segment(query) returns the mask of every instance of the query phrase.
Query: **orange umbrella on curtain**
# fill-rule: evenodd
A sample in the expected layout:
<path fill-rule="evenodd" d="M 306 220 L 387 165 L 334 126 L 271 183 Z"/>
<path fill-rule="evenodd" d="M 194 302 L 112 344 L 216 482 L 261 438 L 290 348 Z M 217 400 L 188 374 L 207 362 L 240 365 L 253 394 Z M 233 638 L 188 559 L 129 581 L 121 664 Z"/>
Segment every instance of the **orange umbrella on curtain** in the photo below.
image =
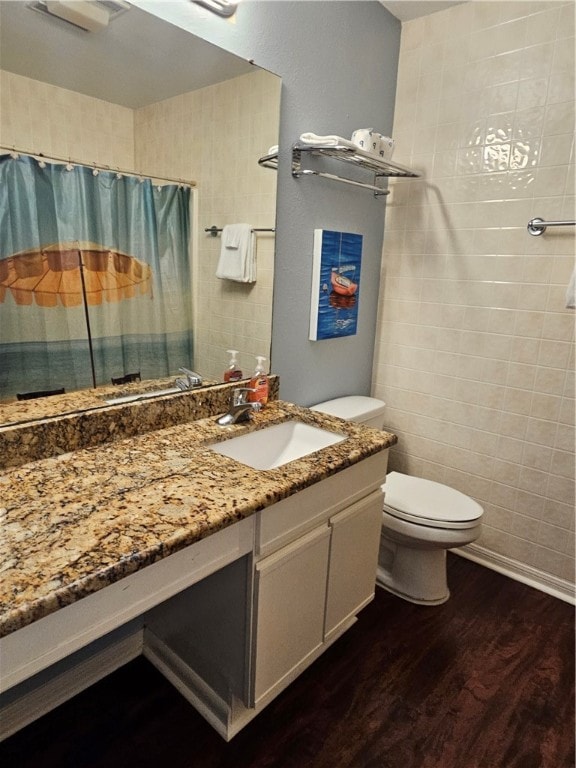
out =
<path fill-rule="evenodd" d="M 83 304 L 98 305 L 104 301 L 114 302 L 148 293 L 152 296 L 152 271 L 149 265 L 130 255 L 90 242 L 71 242 L 54 244 L 13 254 L 0 260 L 0 302 L 4 301 L 8 290 L 17 305 L 30 305 L 33 301 L 41 307 L 51 307 L 60 304 L 66 307 L 79 306 Z"/>
<path fill-rule="evenodd" d="M 97 386 L 88 306 L 129 299 L 139 295 L 152 294 L 152 271 L 150 266 L 135 257 L 95 243 L 74 241 L 65 243 L 57 243 L 13 254 L 0 260 L 0 302 L 4 302 L 9 291 L 16 304 L 22 306 L 30 305 L 34 302 L 40 307 L 54 307 L 60 304 L 65 307 L 84 306 L 88 339 L 93 385 Z"/>

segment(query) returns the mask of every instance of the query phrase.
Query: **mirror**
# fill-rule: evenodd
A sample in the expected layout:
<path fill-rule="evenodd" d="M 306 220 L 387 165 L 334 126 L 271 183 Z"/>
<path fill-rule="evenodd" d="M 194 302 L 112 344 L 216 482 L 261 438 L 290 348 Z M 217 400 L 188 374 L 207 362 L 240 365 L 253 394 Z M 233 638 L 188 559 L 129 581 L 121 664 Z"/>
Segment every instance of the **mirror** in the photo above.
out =
<path fill-rule="evenodd" d="M 3 154 L 13 149 L 32 155 L 74 160 L 88 165 L 134 172 L 153 178 L 194 181 L 191 245 L 194 360 L 180 360 L 180 364 L 201 374 L 205 382 L 221 382 L 229 359 L 227 349 L 239 350 L 239 362 L 246 378 L 251 374 L 255 355 L 270 356 L 276 191 L 276 173 L 259 166 L 257 160 L 278 142 L 280 78 L 128 3 L 105 4 L 118 6 L 119 14 L 112 13 L 108 28 L 90 33 L 28 6 L 45 6 L 44 2 L 20 3 L 3 0 L 0 4 L 0 69 L 2 100 L 0 131 Z M 239 222 L 248 222 L 256 232 L 257 280 L 251 284 L 219 279 L 215 276 L 222 238 L 204 230 Z M 0 370 L 8 361 L 5 345 L 0 345 Z M 9 288 L 0 312 L 11 300 Z M 169 376 L 180 376 L 176 367 Z"/>

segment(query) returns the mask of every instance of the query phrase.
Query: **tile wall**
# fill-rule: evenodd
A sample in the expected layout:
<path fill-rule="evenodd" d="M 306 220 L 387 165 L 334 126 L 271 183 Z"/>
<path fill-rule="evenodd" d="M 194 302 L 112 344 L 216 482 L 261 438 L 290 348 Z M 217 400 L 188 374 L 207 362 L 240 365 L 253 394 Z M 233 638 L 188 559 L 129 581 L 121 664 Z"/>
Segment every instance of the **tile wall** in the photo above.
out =
<path fill-rule="evenodd" d="M 387 205 L 380 311 L 375 349 L 373 393 L 387 402 L 387 423 L 400 437 L 391 459 L 392 468 L 447 483 L 477 499 L 485 509 L 483 534 L 467 553 L 556 594 L 571 593 L 574 574 L 574 310 L 565 309 L 565 292 L 574 265 L 575 227 L 550 229 L 541 237 L 530 237 L 525 228 L 530 218 L 574 219 L 574 2 L 480 2 L 474 1 L 403 24 L 395 114 L 396 160 L 423 170 L 424 181 L 395 181 Z"/>
<path fill-rule="evenodd" d="M 134 167 L 134 115 L 133 110 L 5 71 L 0 71 L 0 144 L 22 148 L 32 153 L 36 152 L 92 163 L 130 169 Z"/>
<path fill-rule="evenodd" d="M 274 234 L 262 233 L 257 238 L 257 281 L 253 284 L 242 284 L 215 278 L 221 240 L 205 233 L 204 228 L 242 222 L 257 228 L 275 227 L 277 173 L 260 167 L 256 161 L 278 142 L 280 93 L 280 78 L 262 70 L 241 77 L 164 101 L 136 112 L 136 158 L 139 168 L 150 174 L 158 173 L 197 181 L 198 188 L 198 224 L 196 284 L 195 367 L 206 376 L 220 380 L 228 360 L 227 348 L 240 350 L 239 362 L 246 376 L 253 370 L 255 354 L 270 357 Z"/>

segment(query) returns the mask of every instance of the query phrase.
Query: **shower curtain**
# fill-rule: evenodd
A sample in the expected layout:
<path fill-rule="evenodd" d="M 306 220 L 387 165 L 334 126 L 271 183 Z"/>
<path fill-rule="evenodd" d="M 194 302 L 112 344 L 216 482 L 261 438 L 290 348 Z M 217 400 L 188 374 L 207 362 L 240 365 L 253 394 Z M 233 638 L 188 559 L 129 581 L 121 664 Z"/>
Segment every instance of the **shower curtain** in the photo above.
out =
<path fill-rule="evenodd" d="M 190 188 L 176 185 L 155 186 L 151 180 L 70 164 L 54 164 L 23 155 L 0 156 L 0 399 L 13 399 L 17 393 L 64 388 L 70 390 L 109 383 L 111 379 L 137 372 L 145 379 L 172 375 L 180 366 L 193 367 L 191 277 L 189 253 L 190 221 Z"/>

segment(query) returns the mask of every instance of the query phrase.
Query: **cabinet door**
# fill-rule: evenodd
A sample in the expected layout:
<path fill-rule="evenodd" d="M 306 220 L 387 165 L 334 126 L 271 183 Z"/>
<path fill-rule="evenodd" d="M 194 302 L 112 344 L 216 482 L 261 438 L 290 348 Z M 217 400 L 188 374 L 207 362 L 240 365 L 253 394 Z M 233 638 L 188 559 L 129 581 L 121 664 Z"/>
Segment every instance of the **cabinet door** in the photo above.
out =
<path fill-rule="evenodd" d="M 382 519 L 383 495 L 381 491 L 376 491 L 330 519 L 331 532 L 332 530 L 326 611 L 325 632 L 326 641 L 336 631 L 341 624 L 351 618 L 372 599 L 374 595 Z"/>
<path fill-rule="evenodd" d="M 324 616 L 329 549 L 330 529 L 324 525 L 257 563 L 255 567 L 255 640 L 252 659 L 254 703 L 258 703 L 263 697 L 282 689 L 287 684 L 304 668 L 306 659 L 323 644 Z"/>

